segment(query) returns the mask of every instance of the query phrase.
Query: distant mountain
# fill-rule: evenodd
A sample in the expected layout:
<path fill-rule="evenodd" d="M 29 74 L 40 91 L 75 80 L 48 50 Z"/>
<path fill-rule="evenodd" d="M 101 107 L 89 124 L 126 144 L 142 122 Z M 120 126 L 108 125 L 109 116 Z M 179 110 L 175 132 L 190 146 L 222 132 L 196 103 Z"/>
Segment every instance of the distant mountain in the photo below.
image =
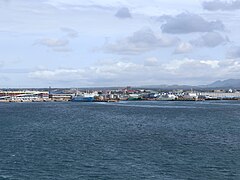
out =
<path fill-rule="evenodd" d="M 212 83 L 208 85 L 204 86 L 204 87 L 213 88 L 240 88 L 240 79 L 226 79 L 228 80 L 219 81 L 221 80 Z"/>
<path fill-rule="evenodd" d="M 143 88 L 158 89 L 166 90 L 181 89 L 186 90 L 197 89 L 202 88 L 197 86 L 183 85 L 143 85 L 145 86 L 136 87 L 139 88 Z"/>
<path fill-rule="evenodd" d="M 179 89 L 188 90 L 192 89 L 196 90 L 209 89 L 219 89 L 217 88 L 226 89 L 232 88 L 236 89 L 240 89 L 240 79 L 227 79 L 222 81 L 220 80 L 207 85 L 192 86 L 190 85 L 148 85 L 137 87 L 139 88 L 143 88 L 160 89 L 166 90 Z"/>

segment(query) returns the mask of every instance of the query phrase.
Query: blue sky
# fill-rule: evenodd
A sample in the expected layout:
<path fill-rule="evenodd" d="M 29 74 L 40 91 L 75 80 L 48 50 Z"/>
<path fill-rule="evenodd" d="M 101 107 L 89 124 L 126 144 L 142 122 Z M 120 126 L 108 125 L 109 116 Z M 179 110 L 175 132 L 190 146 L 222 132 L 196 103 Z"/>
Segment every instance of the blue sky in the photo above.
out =
<path fill-rule="evenodd" d="M 85 0 L 1 0 L 0 5 L 0 87 L 72 87 L 113 86 L 171 84 L 188 84 L 192 85 L 205 84 L 218 80 L 240 77 L 240 38 L 239 34 L 240 24 L 240 0 L 221 1 L 215 0 L 194 0 L 188 1 L 170 0 Z"/>

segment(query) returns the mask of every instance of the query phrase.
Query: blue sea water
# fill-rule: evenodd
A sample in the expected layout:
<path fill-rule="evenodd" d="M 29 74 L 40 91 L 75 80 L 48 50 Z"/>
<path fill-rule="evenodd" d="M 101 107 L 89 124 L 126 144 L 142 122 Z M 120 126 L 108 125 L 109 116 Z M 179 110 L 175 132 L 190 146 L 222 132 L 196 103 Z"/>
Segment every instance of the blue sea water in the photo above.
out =
<path fill-rule="evenodd" d="M 61 103 L 0 103 L 0 180 L 54 180 L 115 179 L 137 179 L 192 180 L 202 180 L 240 179 L 240 101 L 174 102 L 155 102 L 137 101 L 139 102 L 99 103 L 75 103 L 71 102 Z"/>

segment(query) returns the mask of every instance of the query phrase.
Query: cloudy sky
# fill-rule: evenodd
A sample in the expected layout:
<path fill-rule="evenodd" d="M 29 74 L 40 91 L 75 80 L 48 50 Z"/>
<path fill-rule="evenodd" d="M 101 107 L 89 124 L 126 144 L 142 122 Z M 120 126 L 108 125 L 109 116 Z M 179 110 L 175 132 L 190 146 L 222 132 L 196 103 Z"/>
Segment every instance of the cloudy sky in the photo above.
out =
<path fill-rule="evenodd" d="M 240 77 L 240 0 L 151 0 L 46 0 L 0 0 L 0 87 L 66 87 L 147 85 L 168 84 L 187 84 L 191 85 L 206 84 L 218 80 Z"/>

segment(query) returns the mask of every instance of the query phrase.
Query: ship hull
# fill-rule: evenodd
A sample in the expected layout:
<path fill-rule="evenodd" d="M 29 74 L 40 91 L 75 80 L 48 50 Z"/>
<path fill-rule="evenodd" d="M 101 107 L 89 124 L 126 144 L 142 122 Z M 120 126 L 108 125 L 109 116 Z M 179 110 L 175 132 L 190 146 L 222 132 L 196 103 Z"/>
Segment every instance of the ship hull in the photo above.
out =
<path fill-rule="evenodd" d="M 94 97 L 75 97 L 71 100 L 74 102 L 93 102 L 94 101 Z"/>

